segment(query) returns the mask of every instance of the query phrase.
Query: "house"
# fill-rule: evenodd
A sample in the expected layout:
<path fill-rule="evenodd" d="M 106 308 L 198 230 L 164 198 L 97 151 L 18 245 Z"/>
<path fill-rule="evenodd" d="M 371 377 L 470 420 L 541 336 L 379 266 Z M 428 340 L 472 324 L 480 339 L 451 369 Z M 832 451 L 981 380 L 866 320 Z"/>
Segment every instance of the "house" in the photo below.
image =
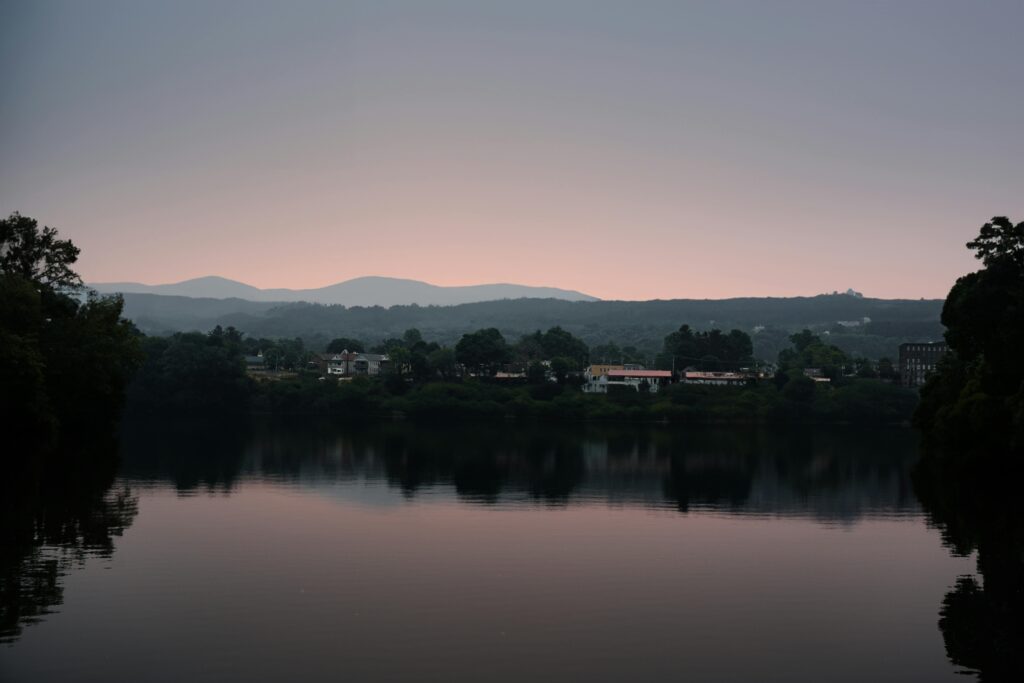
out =
<path fill-rule="evenodd" d="M 593 372 L 593 368 L 604 369 L 599 366 L 592 366 L 584 373 L 585 381 L 582 388 L 585 393 L 608 393 L 609 387 L 616 386 L 630 387 L 639 392 L 642 386 L 646 385 L 649 391 L 653 393 L 658 391 L 660 387 L 664 386 L 671 382 L 672 376 L 671 371 L 651 370 L 611 369 L 599 375 Z"/>
<path fill-rule="evenodd" d="M 705 371 L 685 371 L 681 377 L 681 382 L 686 384 L 705 385 L 728 386 L 741 386 L 749 383 L 755 380 L 756 376 L 747 373 L 729 372 Z"/>
<path fill-rule="evenodd" d="M 622 370 L 626 369 L 624 365 L 602 364 L 595 364 L 589 366 L 584 372 L 584 376 L 587 382 L 593 377 L 599 377 L 606 374 L 610 371 L 615 370 Z"/>
<path fill-rule="evenodd" d="M 246 355 L 244 358 L 247 371 L 251 372 L 256 371 L 263 371 L 265 368 L 265 363 L 262 351 L 260 351 L 255 355 Z"/>
<path fill-rule="evenodd" d="M 391 360 L 384 354 L 358 353 L 343 350 L 343 352 L 319 354 L 316 361 L 317 368 L 326 376 L 342 378 L 358 375 L 378 376 Z"/>
<path fill-rule="evenodd" d="M 360 353 L 356 354 L 351 366 L 351 374 L 361 375 L 376 376 L 380 374 L 383 369 L 385 369 L 390 362 L 390 358 L 385 354 Z"/>
<path fill-rule="evenodd" d="M 899 365 L 900 383 L 907 387 L 919 387 L 924 384 L 928 376 L 936 370 L 938 363 L 948 350 L 946 342 L 916 342 L 900 344 L 899 349 Z"/>
<path fill-rule="evenodd" d="M 326 376 L 347 376 L 352 374 L 352 365 L 357 355 L 346 350 L 341 352 L 318 354 L 315 361 L 317 367 L 322 374 Z"/>
<path fill-rule="evenodd" d="M 831 379 L 824 375 L 823 369 L 819 368 L 803 368 L 803 375 L 818 383 L 830 383 Z"/>

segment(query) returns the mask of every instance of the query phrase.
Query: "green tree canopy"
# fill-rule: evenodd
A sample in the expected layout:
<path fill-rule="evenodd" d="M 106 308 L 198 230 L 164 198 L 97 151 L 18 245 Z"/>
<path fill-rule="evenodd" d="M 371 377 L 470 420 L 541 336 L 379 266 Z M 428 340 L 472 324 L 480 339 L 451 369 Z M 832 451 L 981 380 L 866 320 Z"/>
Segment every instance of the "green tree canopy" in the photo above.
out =
<path fill-rule="evenodd" d="M 1006 262 L 1014 265 L 1019 269 L 1024 269 L 1024 221 L 1015 225 L 1006 217 L 994 217 L 991 221 L 983 225 L 980 229 L 978 237 L 966 244 L 968 248 L 974 250 L 976 258 L 982 260 L 986 267 L 1000 264 Z"/>
<path fill-rule="evenodd" d="M 725 335 L 719 328 L 708 331 L 695 331 L 684 323 L 678 330 L 667 335 L 664 340 L 663 351 L 659 364 L 668 367 L 675 366 L 678 370 L 692 365 L 702 370 L 721 371 L 737 370 L 742 366 L 752 363 L 753 346 L 750 337 L 745 332 L 735 329 Z"/>
<path fill-rule="evenodd" d="M 123 405 L 125 388 L 139 362 L 138 335 L 133 325 L 121 317 L 123 302 L 120 297 L 99 297 L 92 293 L 83 301 L 68 292 L 80 288 L 81 280 L 71 267 L 80 252 L 70 241 L 59 239 L 55 228 L 40 228 L 35 220 L 16 213 L 0 222 L 0 411 L 9 425 L 8 440 L 28 444 L 30 452 L 47 452 L 63 446 L 79 445 L 91 437 L 108 437 Z"/>
<path fill-rule="evenodd" d="M 837 379 L 842 376 L 845 368 L 854 366 L 854 362 L 847 354 L 837 347 L 826 343 L 819 337 L 809 330 L 805 329 L 800 332 L 791 335 L 790 340 L 794 348 L 781 350 L 778 357 L 779 369 L 783 371 L 796 370 L 802 370 L 806 368 L 814 368 L 821 369 L 823 374 L 833 380 Z"/>
<path fill-rule="evenodd" d="M 589 363 L 590 351 L 586 343 L 561 327 L 557 326 L 549 329 L 543 333 L 539 330 L 532 334 L 522 337 L 515 347 L 514 352 L 518 360 L 526 362 L 538 360 L 552 360 L 557 357 L 561 357 L 570 364 L 568 370 L 580 370 Z"/>
<path fill-rule="evenodd" d="M 509 362 L 511 355 L 510 349 L 500 331 L 495 328 L 488 328 L 463 335 L 455 348 L 456 359 L 473 373 L 484 375 L 494 375 L 503 364 Z"/>
<path fill-rule="evenodd" d="M 72 268 L 81 251 L 69 240 L 59 240 L 57 230 L 46 225 L 40 230 L 37 220 L 15 213 L 0 221 L 0 273 L 16 275 L 39 286 L 59 290 L 80 288 L 82 284 L 80 277 Z"/>
<path fill-rule="evenodd" d="M 967 245 L 985 265 L 982 269 L 959 278 L 947 296 L 942 313 L 942 322 L 947 328 L 945 337 L 951 352 L 922 390 L 920 403 L 914 422 L 922 428 L 934 450 L 960 454 L 979 452 L 991 453 L 1024 452 L 1024 352 L 1024 249 L 1024 223 L 1012 224 L 1006 217 L 996 217 L 981 227 L 978 237 Z"/>
<path fill-rule="evenodd" d="M 346 350 L 352 352 L 360 353 L 365 352 L 365 346 L 360 340 L 344 337 L 332 339 L 326 349 L 326 353 L 339 353 Z"/>

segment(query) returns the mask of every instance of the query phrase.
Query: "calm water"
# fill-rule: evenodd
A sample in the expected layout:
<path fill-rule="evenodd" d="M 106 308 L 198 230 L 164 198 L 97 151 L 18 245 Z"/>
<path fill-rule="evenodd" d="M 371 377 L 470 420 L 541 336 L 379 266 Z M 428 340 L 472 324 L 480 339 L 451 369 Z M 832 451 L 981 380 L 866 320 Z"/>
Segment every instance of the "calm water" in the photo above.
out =
<path fill-rule="evenodd" d="M 965 666 L 948 658 L 938 613 L 960 576 L 976 574 L 974 555 L 955 556 L 919 505 L 909 474 L 917 453 L 911 432 L 816 431 L 808 433 L 484 426 L 433 428 L 403 424 L 356 428 L 305 422 L 256 426 L 129 425 L 120 448 L 122 461 L 113 481 L 62 483 L 22 506 L 24 540 L 5 549 L 0 678 L 6 681 L 466 681 L 573 680 L 600 681 L 962 681 Z"/>

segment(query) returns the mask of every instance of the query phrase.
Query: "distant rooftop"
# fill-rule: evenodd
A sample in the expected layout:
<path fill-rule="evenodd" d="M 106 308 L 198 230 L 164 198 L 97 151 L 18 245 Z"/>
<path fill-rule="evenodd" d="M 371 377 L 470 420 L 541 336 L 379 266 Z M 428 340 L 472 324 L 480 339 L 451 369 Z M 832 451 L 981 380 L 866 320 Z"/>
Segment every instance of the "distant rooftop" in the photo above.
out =
<path fill-rule="evenodd" d="M 671 371 L 651 370 L 610 370 L 607 374 L 609 378 L 617 377 L 642 378 L 671 378 L 672 374 Z"/>

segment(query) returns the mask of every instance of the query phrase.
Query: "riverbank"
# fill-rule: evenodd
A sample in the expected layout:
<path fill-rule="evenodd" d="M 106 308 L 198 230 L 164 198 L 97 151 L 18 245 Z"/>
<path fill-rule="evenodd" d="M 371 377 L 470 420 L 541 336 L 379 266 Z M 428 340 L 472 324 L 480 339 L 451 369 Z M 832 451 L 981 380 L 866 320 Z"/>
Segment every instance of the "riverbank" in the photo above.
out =
<path fill-rule="evenodd" d="M 791 382 L 780 389 L 771 381 L 743 387 L 671 385 L 656 393 L 642 393 L 630 389 L 605 395 L 586 394 L 570 384 L 511 384 L 475 379 L 447 382 L 438 381 L 415 384 L 393 380 L 362 378 L 340 382 L 301 376 L 290 380 L 249 383 L 244 392 L 233 391 L 231 402 L 203 403 L 203 413 L 250 413 L 262 415 L 323 415 L 345 420 L 389 419 L 397 416 L 415 421 L 528 419 L 544 421 L 587 422 L 611 421 L 686 424 L 906 424 L 917 404 L 916 392 L 875 380 L 852 379 L 829 386 Z M 172 413 L 175 406 L 162 406 L 159 397 L 147 397 L 154 400 L 133 401 L 128 411 L 141 414 L 167 409 Z"/>

